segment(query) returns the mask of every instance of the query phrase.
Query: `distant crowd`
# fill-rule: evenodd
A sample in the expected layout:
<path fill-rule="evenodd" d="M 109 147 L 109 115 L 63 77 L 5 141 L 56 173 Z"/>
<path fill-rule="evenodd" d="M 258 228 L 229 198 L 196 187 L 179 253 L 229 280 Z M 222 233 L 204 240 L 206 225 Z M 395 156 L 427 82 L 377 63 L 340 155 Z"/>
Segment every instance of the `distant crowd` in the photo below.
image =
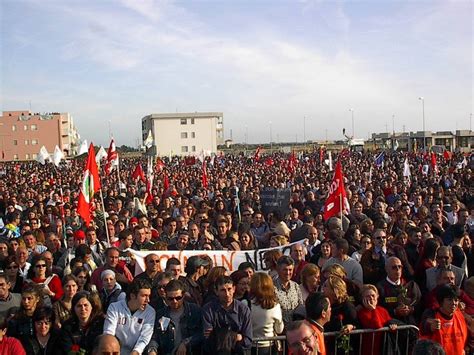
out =
<path fill-rule="evenodd" d="M 120 159 L 120 167 L 107 175 L 103 166 L 99 168 L 102 188 L 91 201 L 92 222 L 87 226 L 76 210 L 85 166 L 84 158 L 62 162 L 59 167 L 35 162 L 13 162 L 0 164 L 0 354 L 262 354 L 280 353 L 286 349 L 292 354 L 360 354 L 397 353 L 462 355 L 474 353 L 474 178 L 469 156 L 454 154 L 433 157 L 426 153 L 384 152 L 383 163 L 370 153 L 344 151 L 332 153 L 331 160 L 342 162 L 347 203 L 344 212 L 324 220 L 324 207 L 334 175 L 325 150 L 302 154 L 218 155 L 214 157 L 158 159 L 149 164 L 145 159 Z M 251 262 L 242 262 L 235 271 L 216 264 L 205 252 L 213 250 L 251 250 L 269 248 L 264 254 L 265 270 L 259 273 Z M 170 257 L 162 270 L 158 253 L 148 253 L 143 272 L 131 251 L 202 250 L 203 254 L 182 260 Z M 291 189 L 288 206 L 268 211 L 261 203 L 263 188 Z M 359 330 L 388 328 L 387 333 L 364 333 Z M 293 243 L 285 256 L 277 247 Z M 284 335 L 286 342 L 272 338 Z"/>

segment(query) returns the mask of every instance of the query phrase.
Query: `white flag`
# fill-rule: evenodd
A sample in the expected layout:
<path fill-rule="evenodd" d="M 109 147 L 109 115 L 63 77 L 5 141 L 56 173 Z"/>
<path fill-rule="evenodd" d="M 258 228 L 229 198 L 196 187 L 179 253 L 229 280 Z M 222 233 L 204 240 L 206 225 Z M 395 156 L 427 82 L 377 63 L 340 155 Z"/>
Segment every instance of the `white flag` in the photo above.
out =
<path fill-rule="evenodd" d="M 43 165 L 45 164 L 48 159 L 50 159 L 49 153 L 48 152 L 44 145 L 40 148 L 40 149 L 39 153 L 37 157 L 37 161 Z"/>
<path fill-rule="evenodd" d="M 409 179 L 411 175 L 410 169 L 408 161 L 408 158 L 406 158 L 404 162 L 403 176 Z"/>
<path fill-rule="evenodd" d="M 329 167 L 329 171 L 332 171 L 333 170 L 332 159 L 332 155 L 330 150 L 328 154 L 329 156 L 329 165 L 328 163 Z"/>
<path fill-rule="evenodd" d="M 153 138 L 151 130 L 149 130 L 148 135 L 144 142 L 144 146 L 149 149 L 150 148 L 153 146 Z"/>
<path fill-rule="evenodd" d="M 53 162 L 57 168 L 58 167 L 59 167 L 60 162 L 63 158 L 64 160 L 64 154 L 58 146 L 59 145 L 56 145 L 53 156 Z"/>
<path fill-rule="evenodd" d="M 96 161 L 97 165 L 100 165 L 100 161 L 105 158 L 107 157 L 107 153 L 104 148 L 105 147 L 101 146 L 96 155 Z"/>
<path fill-rule="evenodd" d="M 88 145 L 87 140 L 84 140 L 81 144 L 80 146 L 77 154 L 78 156 L 83 154 L 88 153 Z"/>
<path fill-rule="evenodd" d="M 398 140 L 395 140 L 394 147 L 395 152 L 399 147 L 399 145 Z"/>

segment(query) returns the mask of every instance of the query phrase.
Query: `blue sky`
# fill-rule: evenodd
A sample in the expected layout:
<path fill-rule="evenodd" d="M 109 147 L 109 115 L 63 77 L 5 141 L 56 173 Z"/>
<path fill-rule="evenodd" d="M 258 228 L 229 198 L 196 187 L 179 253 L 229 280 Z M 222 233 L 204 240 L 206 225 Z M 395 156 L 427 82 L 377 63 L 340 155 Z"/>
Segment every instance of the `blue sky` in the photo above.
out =
<path fill-rule="evenodd" d="M 269 142 L 271 124 L 274 141 L 302 141 L 304 135 L 309 139 L 341 139 L 342 127 L 351 132 L 351 107 L 354 111 L 356 138 L 366 138 L 369 132 L 391 131 L 394 114 L 396 131 L 422 130 L 422 109 L 419 95 L 425 98 L 426 130 L 469 129 L 469 118 L 473 108 L 473 3 L 468 1 L 223 1 L 84 0 L 42 0 L 22 1 L 4 0 L 0 2 L 1 44 L 0 110 L 29 109 L 30 101 L 33 112 L 71 112 L 82 137 L 100 144 L 108 144 L 108 121 L 118 144 L 135 145 L 141 134 L 141 118 L 148 113 L 210 111 L 223 111 L 226 139 L 232 131 L 234 141 L 243 141 L 247 126 L 249 142 Z"/>

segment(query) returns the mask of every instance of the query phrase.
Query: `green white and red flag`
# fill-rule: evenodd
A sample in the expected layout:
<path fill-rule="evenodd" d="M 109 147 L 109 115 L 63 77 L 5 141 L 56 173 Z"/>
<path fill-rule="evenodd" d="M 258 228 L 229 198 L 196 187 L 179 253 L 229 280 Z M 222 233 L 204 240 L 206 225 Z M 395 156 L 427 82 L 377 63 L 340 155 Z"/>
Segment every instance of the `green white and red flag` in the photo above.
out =
<path fill-rule="evenodd" d="M 79 197 L 77 210 L 78 214 L 82 217 L 85 222 L 86 226 L 89 226 L 91 219 L 91 203 L 93 199 L 95 193 L 100 190 L 101 186 L 100 181 L 97 164 L 95 158 L 95 153 L 93 144 L 91 143 L 89 147 L 87 163 L 84 172 Z"/>

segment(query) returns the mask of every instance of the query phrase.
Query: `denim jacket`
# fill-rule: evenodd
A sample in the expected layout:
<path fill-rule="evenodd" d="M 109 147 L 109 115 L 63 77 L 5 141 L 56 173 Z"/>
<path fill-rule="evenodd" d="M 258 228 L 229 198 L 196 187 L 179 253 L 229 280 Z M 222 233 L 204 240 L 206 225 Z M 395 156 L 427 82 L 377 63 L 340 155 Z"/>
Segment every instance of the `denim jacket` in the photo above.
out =
<path fill-rule="evenodd" d="M 182 334 L 182 340 L 186 345 L 188 354 L 200 354 L 200 348 L 203 340 L 202 317 L 202 312 L 200 307 L 193 303 L 189 303 L 185 301 L 183 305 L 184 311 L 180 319 L 180 327 Z M 170 308 L 167 306 L 158 311 L 157 311 L 154 331 L 152 339 L 149 345 L 149 350 L 154 349 L 158 349 L 160 354 L 172 354 L 174 348 L 175 334 L 175 327 L 172 319 L 165 330 L 162 330 L 160 324 L 160 318 L 165 317 L 170 318 Z"/>

